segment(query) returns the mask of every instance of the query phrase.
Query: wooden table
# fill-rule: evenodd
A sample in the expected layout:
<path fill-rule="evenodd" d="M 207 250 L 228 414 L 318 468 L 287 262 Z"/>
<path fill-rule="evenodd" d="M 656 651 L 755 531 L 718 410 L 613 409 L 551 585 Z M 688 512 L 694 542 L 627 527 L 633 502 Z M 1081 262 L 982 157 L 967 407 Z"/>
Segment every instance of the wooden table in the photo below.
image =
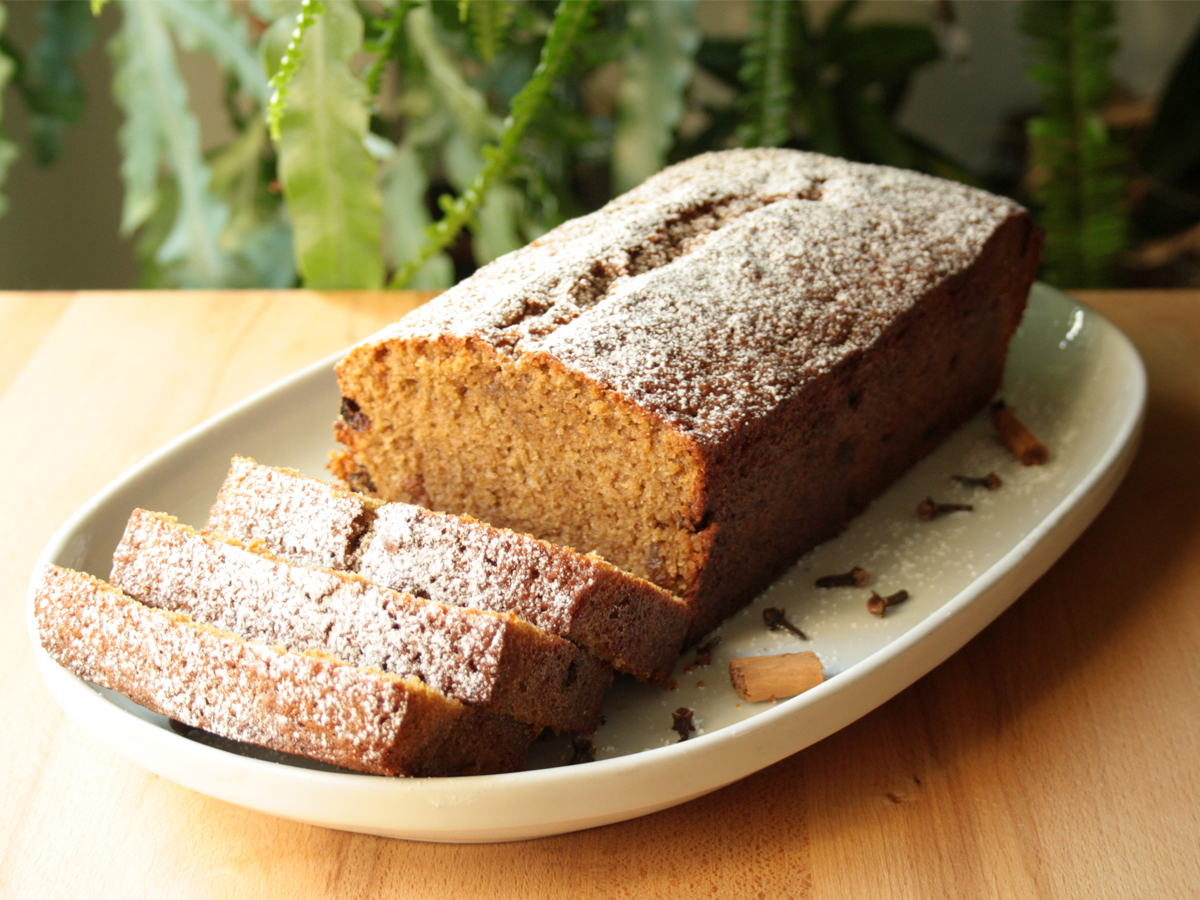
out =
<path fill-rule="evenodd" d="M 36 555 L 65 518 L 108 481 L 175 435 L 246 395 L 396 318 L 420 299 L 410 294 L 364 296 L 305 293 L 113 293 L 0 295 L 0 503 L 0 760 L 0 897 L 187 898 L 405 897 L 862 898 L 1190 898 L 1200 896 L 1200 291 L 1085 294 L 1136 342 L 1150 371 L 1150 397 L 1143 449 L 1115 499 L 1073 548 L 1014 606 L 955 656 L 890 702 L 828 739 L 715 794 L 642 819 L 556 838 L 506 845 L 430 845 L 348 834 L 284 821 L 201 796 L 149 774 L 96 743 L 59 712 L 36 672 L 24 625 L 25 589 Z"/>

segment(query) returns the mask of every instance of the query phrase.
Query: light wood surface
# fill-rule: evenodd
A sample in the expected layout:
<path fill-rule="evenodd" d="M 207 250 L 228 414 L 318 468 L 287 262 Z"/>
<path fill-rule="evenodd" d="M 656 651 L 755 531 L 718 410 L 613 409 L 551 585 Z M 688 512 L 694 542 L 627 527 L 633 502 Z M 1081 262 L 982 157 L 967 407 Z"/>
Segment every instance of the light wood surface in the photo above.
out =
<path fill-rule="evenodd" d="M 413 295 L 319 295 L 308 292 L 0 294 L 0 504 L 0 897 L 244 898 L 472 897 L 788 898 L 1192 898 L 1200 896 L 1200 292 L 1105 292 L 1082 295 L 1134 339 L 1150 371 L 1150 400 L 1143 447 L 1118 495 L 1073 548 L 1005 614 L 951 659 L 885 705 L 824 741 L 708 797 L 642 819 L 561 837 L 509 845 L 431 845 L 353 835 L 287 822 L 207 798 L 150 775 L 89 739 L 59 712 L 36 672 L 24 622 L 26 585 L 36 556 L 58 526 L 97 489 L 180 432 L 277 379 L 397 318 L 421 299 Z"/>

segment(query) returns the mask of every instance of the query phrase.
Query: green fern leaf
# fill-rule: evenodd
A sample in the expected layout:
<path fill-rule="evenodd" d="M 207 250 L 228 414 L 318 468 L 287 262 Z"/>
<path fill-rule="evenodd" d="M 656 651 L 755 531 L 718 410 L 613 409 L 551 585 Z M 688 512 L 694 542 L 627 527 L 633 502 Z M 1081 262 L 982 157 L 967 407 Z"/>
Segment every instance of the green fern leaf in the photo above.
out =
<path fill-rule="evenodd" d="M 208 53 L 223 70 L 233 75 L 242 89 L 262 105 L 266 104 L 268 97 L 267 79 L 257 55 L 249 40 L 246 20 L 234 14 L 231 4 L 223 0 L 187 0 L 187 2 L 163 2 L 163 13 L 178 40 L 187 50 Z"/>
<path fill-rule="evenodd" d="M 409 41 L 422 63 L 429 86 L 435 91 L 446 108 L 457 121 L 458 127 L 476 137 L 479 142 L 498 137 L 502 130 L 502 124 L 498 118 L 490 113 L 485 96 L 469 84 L 463 75 L 461 67 L 449 54 L 443 41 L 439 39 L 434 17 L 428 5 L 423 5 L 411 11 L 407 20 Z"/>
<path fill-rule="evenodd" d="M 365 42 L 365 49 L 377 56 L 364 79 L 370 96 L 375 97 L 380 91 L 384 69 L 389 59 L 395 57 L 403 43 L 404 33 L 404 22 L 410 10 L 417 5 L 418 0 L 400 0 L 385 18 L 377 18 L 373 20 L 376 28 L 376 37 Z"/>
<path fill-rule="evenodd" d="M 302 46 L 305 35 L 324 9 L 320 0 L 302 0 L 299 12 L 295 17 L 294 28 L 289 28 L 287 16 L 277 20 L 264 36 L 263 45 L 268 48 L 267 62 L 271 73 L 268 84 L 271 93 L 268 103 L 268 119 L 271 138 L 278 142 L 281 122 L 284 112 L 291 81 L 299 69 L 303 52 Z M 281 52 L 271 52 L 272 45 L 279 43 L 281 38 L 286 45 Z"/>
<path fill-rule="evenodd" d="M 84 4 L 67 0 L 52 0 L 43 5 L 38 15 L 41 33 L 26 63 L 19 63 L 16 75 L 16 85 L 29 111 L 29 127 L 36 158 L 43 164 L 53 163 L 61 153 L 63 133 L 67 126 L 80 120 L 84 109 L 85 93 L 75 60 L 92 45 L 96 29 L 94 18 Z"/>
<path fill-rule="evenodd" d="M 460 14 L 468 24 L 477 51 L 485 62 L 492 63 L 503 42 L 506 31 L 516 11 L 516 4 L 510 0 L 460 0 Z"/>
<path fill-rule="evenodd" d="M 695 24 L 694 0 L 639 0 L 629 5 L 630 48 L 624 59 L 624 71 L 618 94 L 618 117 L 612 156 L 614 190 L 618 193 L 631 189 L 662 168 L 673 141 L 674 132 L 686 107 L 685 93 L 692 79 L 701 36 Z"/>
<path fill-rule="evenodd" d="M 248 120 L 241 135 L 210 158 L 213 191 L 229 203 L 232 214 L 221 236 L 221 246 L 234 257 L 241 267 L 240 278 L 244 284 L 272 288 L 291 287 L 296 279 L 291 226 L 281 199 L 268 191 L 261 174 L 263 156 L 269 145 L 266 121 L 259 115 Z"/>
<path fill-rule="evenodd" d="M 228 216 L 228 209 L 210 192 L 210 173 L 201 151 L 199 124 L 188 108 L 188 93 L 176 63 L 174 46 L 163 16 L 163 4 L 124 0 L 122 27 L 109 46 L 115 69 L 114 94 L 126 117 L 119 136 L 123 152 L 122 174 L 126 188 L 121 231 L 128 235 L 148 220 L 159 204 L 157 185 L 160 164 L 165 164 L 177 183 L 179 202 L 174 224 L 155 254 L 160 264 L 176 272 L 179 286 L 222 286 L 232 274 L 231 261 L 217 242 Z"/>
<path fill-rule="evenodd" d="M 500 182 L 495 184 L 488 190 L 476 215 L 472 230 L 474 256 L 478 264 L 482 265 L 519 248 L 527 242 L 522 236 L 520 225 L 525 205 L 522 193 L 508 183 Z"/>
<path fill-rule="evenodd" d="M 473 255 L 477 265 L 482 265 L 500 256 L 517 249 L 525 243 L 519 229 L 522 207 L 520 195 L 512 187 L 498 181 L 490 187 L 470 221 Z M 485 166 L 483 151 L 479 143 L 457 129 L 449 135 L 444 147 L 443 160 L 447 177 L 453 187 L 461 193 L 468 189 Z"/>
<path fill-rule="evenodd" d="M 7 175 L 7 171 L 17 154 L 16 146 L 11 142 L 3 138 L 3 131 L 0 129 L 0 188 L 3 188 Z M 3 122 L 3 89 L 13 74 L 14 64 L 8 57 L 0 52 L 0 122 Z M 0 33 L 2 33 L 7 13 L 5 8 L 0 5 Z M 0 192 L 0 216 L 7 210 L 7 198 Z"/>
<path fill-rule="evenodd" d="M 443 148 L 442 161 L 448 181 L 458 193 L 466 192 L 484 167 L 484 147 L 503 133 L 503 122 L 488 109 L 486 97 L 463 78 L 461 65 L 452 58 L 438 32 L 435 18 L 428 6 L 423 6 L 410 13 L 408 36 L 424 68 L 425 81 L 454 121 Z M 522 245 L 519 227 L 521 200 L 517 193 L 503 184 L 491 184 L 470 217 L 473 254 L 476 262 L 481 265 Z M 470 15 L 470 5 L 463 5 L 460 10 Z"/>
<path fill-rule="evenodd" d="M 319 289 L 350 288 L 369 289 L 382 285 L 384 275 L 381 250 L 382 208 L 376 177 L 376 164 L 365 145 L 369 122 L 368 95 L 364 84 L 351 71 L 351 60 L 362 48 L 364 25 L 360 15 L 349 0 L 326 0 L 325 9 L 305 31 L 300 48 L 304 54 L 290 81 L 288 99 L 281 116 L 278 144 L 280 177 L 293 226 L 297 265 L 306 286 Z M 295 26 L 285 19 L 271 28 L 282 37 Z"/>
<path fill-rule="evenodd" d="M 484 164 L 466 190 L 456 199 L 442 198 L 445 217 L 428 229 L 426 243 L 420 253 L 397 272 L 391 283 L 394 287 L 403 287 L 431 256 L 443 251 L 475 215 L 491 189 L 513 166 L 518 147 L 528 127 L 588 26 L 592 10 L 592 0 L 560 0 L 551 29 L 542 47 L 539 62 L 529 80 L 513 99 L 499 143 L 483 147 Z"/>
<path fill-rule="evenodd" d="M 752 9 L 752 30 L 743 51 L 745 62 L 739 75 L 747 89 L 740 106 L 745 120 L 737 132 L 743 146 L 778 146 L 783 144 L 789 137 L 788 114 L 793 87 L 789 72 L 789 40 L 793 31 L 791 20 L 792 0 L 755 0 Z"/>
<path fill-rule="evenodd" d="M 1036 61 L 1027 72 L 1030 78 L 1043 87 L 1044 114 L 1028 123 L 1033 165 L 1040 182 L 1035 191 L 1040 221 L 1046 231 L 1044 258 L 1046 278 L 1065 287 L 1100 287 L 1111 283 L 1115 263 L 1127 240 L 1127 196 L 1122 151 L 1110 141 L 1098 109 L 1110 91 L 1109 63 L 1118 46 L 1110 32 L 1116 21 L 1113 3 L 1100 0 L 1026 0 L 1022 7 L 1021 29 L 1031 40 L 1030 51 Z"/>
<path fill-rule="evenodd" d="M 423 231 L 431 222 L 425 199 L 428 183 L 424 165 L 416 148 L 410 144 L 401 144 L 384 166 L 381 175 L 383 207 L 386 224 L 386 249 L 393 260 L 406 260 L 419 254 L 423 240 Z M 414 274 L 409 284 L 414 289 L 443 289 L 453 284 L 454 272 L 452 262 L 446 254 L 442 253 L 431 257 L 420 271 Z"/>

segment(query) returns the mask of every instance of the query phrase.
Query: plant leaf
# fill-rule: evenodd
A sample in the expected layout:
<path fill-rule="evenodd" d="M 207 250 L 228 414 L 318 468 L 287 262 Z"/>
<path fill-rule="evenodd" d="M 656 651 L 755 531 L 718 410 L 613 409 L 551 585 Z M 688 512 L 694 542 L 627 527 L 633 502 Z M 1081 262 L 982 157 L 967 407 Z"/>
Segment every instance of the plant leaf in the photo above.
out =
<path fill-rule="evenodd" d="M 320 0 L 301 0 L 299 11 L 295 16 L 293 29 L 283 24 L 289 17 L 285 14 L 264 34 L 262 45 L 269 54 L 265 64 L 270 75 L 267 88 L 271 91 L 267 111 L 270 134 L 274 141 L 279 141 L 280 122 L 284 113 L 291 82 L 300 65 L 303 54 L 302 46 L 305 34 L 324 10 Z M 275 53 L 272 48 L 278 43 L 285 45 L 283 50 Z"/>
<path fill-rule="evenodd" d="M 223 0 L 190 0 L 186 2 L 163 3 L 163 12 L 175 35 L 183 46 L 189 50 L 208 53 L 223 70 L 235 76 L 241 88 L 264 107 L 268 98 L 267 78 L 249 39 L 246 19 L 234 14 L 231 5 Z"/>
<path fill-rule="evenodd" d="M 512 0 L 460 0 L 460 16 L 464 13 L 469 26 L 476 49 L 484 61 L 488 63 L 492 62 L 500 48 L 506 31 L 515 13 L 516 5 Z"/>
<path fill-rule="evenodd" d="M 1110 142 L 1098 109 L 1109 88 L 1108 63 L 1117 46 L 1108 33 L 1116 22 L 1113 4 L 1099 0 L 1027 0 L 1021 6 L 1020 30 L 1031 39 L 1031 55 L 1038 61 L 1030 73 L 1043 85 L 1044 115 L 1030 120 L 1028 127 L 1033 164 L 1041 179 L 1034 193 L 1039 206 L 1039 219 L 1046 231 L 1044 262 L 1046 278 L 1065 287 L 1101 287 L 1111 282 L 1115 259 L 1126 246 L 1127 218 L 1125 180 L 1121 167 L 1123 152 Z"/>
<path fill-rule="evenodd" d="M 261 175 L 263 154 L 268 146 L 267 124 L 262 116 L 256 116 L 247 121 L 244 132 L 210 159 L 213 192 L 230 203 L 231 217 L 221 236 L 221 246 L 235 258 L 241 267 L 240 277 L 244 283 L 273 288 L 289 287 L 295 283 L 296 273 L 290 223 L 281 199 L 268 191 Z"/>
<path fill-rule="evenodd" d="M 365 49 L 369 52 L 376 54 L 376 58 L 364 78 L 369 94 L 374 98 L 379 92 L 386 63 L 400 52 L 404 38 L 404 22 L 410 9 L 417 5 L 418 0 L 400 0 L 385 18 L 376 18 L 372 20 L 376 36 L 370 40 L 365 41 Z"/>
<path fill-rule="evenodd" d="M 914 69 L 940 58 L 940 50 L 935 36 L 931 28 L 924 24 L 869 23 L 848 31 L 832 50 L 837 53 L 844 68 L 851 71 L 861 81 L 909 75 Z"/>
<path fill-rule="evenodd" d="M 794 107 L 804 125 L 808 144 L 813 150 L 833 156 L 849 156 L 848 137 L 842 129 L 839 102 L 827 79 L 828 72 L 842 68 L 834 50 L 845 42 L 839 38 L 829 42 L 813 32 L 808 21 L 806 5 L 796 4 L 790 26 L 792 34 L 791 70 L 796 86 Z M 829 23 L 836 35 L 847 29 L 850 15 L 858 5 L 850 0 L 844 0 L 831 15 Z"/>
<path fill-rule="evenodd" d="M 741 87 L 738 73 L 743 63 L 743 42 L 735 40 L 709 37 L 705 37 L 697 51 L 695 62 L 727 87 L 735 90 Z"/>
<path fill-rule="evenodd" d="M 26 64 L 17 66 L 16 84 L 29 110 L 29 127 L 36 158 L 43 164 L 52 162 L 60 156 L 62 133 L 68 125 L 78 121 L 84 109 L 85 92 L 74 60 L 91 45 L 95 35 L 95 20 L 85 5 L 67 0 L 49 0 L 39 11 L 38 20 L 42 30 Z"/>
<path fill-rule="evenodd" d="M 408 143 L 399 145 L 381 172 L 383 210 L 386 224 L 386 247 L 392 260 L 405 260 L 413 257 L 419 252 L 424 239 L 423 231 L 431 222 L 425 199 L 428 183 L 423 164 L 415 147 Z M 410 281 L 409 286 L 415 289 L 443 289 L 453 284 L 454 276 L 453 264 L 446 254 L 440 253 L 431 257 Z"/>
<path fill-rule="evenodd" d="M 123 25 L 109 46 L 115 69 L 114 94 L 126 117 L 119 136 L 123 151 L 122 175 L 126 186 L 121 232 L 129 234 L 145 222 L 158 206 L 157 182 L 160 163 L 165 162 L 176 181 L 179 193 L 179 207 L 173 226 L 156 253 L 159 263 L 175 270 L 181 287 L 222 286 L 231 275 L 231 262 L 217 242 L 229 212 L 209 190 L 210 174 L 201 152 L 199 123 L 188 108 L 188 93 L 176 63 L 174 47 L 161 10 L 168 0 L 152 3 L 123 0 Z"/>
<path fill-rule="evenodd" d="M 879 104 L 868 97 L 861 91 L 849 90 L 842 92 L 840 111 L 847 130 L 857 142 L 855 157 L 899 168 L 913 168 L 916 162 L 915 155 L 899 130 L 884 113 Z"/>
<path fill-rule="evenodd" d="M 482 150 L 487 141 L 500 137 L 503 129 L 500 119 L 488 109 L 486 97 L 463 77 L 461 66 L 448 54 L 445 41 L 440 38 L 436 19 L 427 4 L 411 11 L 407 21 L 409 39 L 424 68 L 424 81 L 440 101 L 454 122 L 444 147 L 442 158 L 447 179 L 459 194 L 466 191 L 484 166 Z M 519 203 L 514 203 L 511 197 L 493 187 L 488 191 L 470 217 L 473 233 L 472 250 L 477 263 L 482 264 L 523 244 L 516 227 Z M 460 12 L 470 16 L 470 5 L 461 5 Z"/>
<path fill-rule="evenodd" d="M 3 131 L 0 129 L 0 189 L 4 186 L 8 169 L 17 154 L 16 146 L 11 142 L 3 138 Z M 0 52 L 0 123 L 3 119 L 3 89 L 11 77 L 14 69 L 14 63 L 5 55 Z M 0 5 L 0 31 L 2 33 L 8 11 Z M 6 211 L 8 201 L 4 194 L 0 192 L 0 216 Z"/>
<path fill-rule="evenodd" d="M 278 145 L 280 177 L 293 226 L 297 265 L 306 286 L 319 289 L 350 288 L 370 289 L 381 286 L 384 274 L 381 250 L 382 204 L 375 178 L 376 164 L 364 145 L 369 123 L 368 94 L 364 85 L 351 71 L 351 59 L 362 49 L 363 19 L 348 0 L 326 0 L 325 9 L 305 32 L 302 42 L 303 57 L 291 80 L 288 101 L 281 116 Z M 294 25 L 284 18 L 274 25 L 285 33 Z"/>
<path fill-rule="evenodd" d="M 515 187 L 505 183 L 497 183 L 488 190 L 477 214 L 472 233 L 474 254 L 478 264 L 482 265 L 519 248 L 526 243 L 519 229 L 524 205 L 522 195 Z"/>
<path fill-rule="evenodd" d="M 482 265 L 523 245 L 518 226 L 521 209 L 520 197 L 512 188 L 502 184 L 495 184 L 487 192 L 471 220 L 473 254 L 477 264 Z M 452 187 L 461 193 L 467 190 L 484 166 L 480 145 L 461 131 L 451 131 L 445 144 L 443 158 L 446 175 Z"/>
<path fill-rule="evenodd" d="M 560 72 L 570 58 L 578 40 L 586 31 L 592 12 L 592 0 L 560 0 L 551 29 L 542 47 L 539 62 L 530 79 L 514 98 L 498 144 L 483 148 L 484 164 L 468 188 L 456 199 L 442 198 L 445 217 L 426 230 L 427 240 L 421 252 L 402 267 L 392 279 L 391 286 L 402 287 L 421 268 L 429 257 L 445 249 L 472 218 L 492 187 L 512 167 L 517 149 L 526 131 Z"/>
<path fill-rule="evenodd" d="M 411 10 L 407 18 L 408 35 L 414 49 L 422 61 L 429 84 L 436 92 L 462 128 L 471 133 L 480 142 L 498 137 L 503 129 L 499 118 L 489 113 L 486 98 L 466 81 L 459 66 L 451 57 L 438 37 L 434 18 L 427 4 Z"/>
<path fill-rule="evenodd" d="M 659 0 L 637 0 L 629 5 L 630 48 L 625 58 L 623 76 L 618 91 L 618 118 L 612 154 L 614 192 L 622 193 L 636 186 L 663 167 L 672 144 L 674 131 L 686 107 L 684 94 L 691 82 L 695 67 L 695 56 L 700 44 L 700 34 L 695 24 L 694 0 L 663 2 Z"/>
<path fill-rule="evenodd" d="M 794 90 L 789 71 L 789 39 L 793 30 L 789 23 L 793 4 L 785 0 L 753 0 L 751 34 L 743 50 L 745 61 L 740 73 L 746 92 L 741 102 L 745 122 L 738 132 L 744 146 L 779 146 L 788 139 L 789 131 L 787 120 L 791 96 Z"/>

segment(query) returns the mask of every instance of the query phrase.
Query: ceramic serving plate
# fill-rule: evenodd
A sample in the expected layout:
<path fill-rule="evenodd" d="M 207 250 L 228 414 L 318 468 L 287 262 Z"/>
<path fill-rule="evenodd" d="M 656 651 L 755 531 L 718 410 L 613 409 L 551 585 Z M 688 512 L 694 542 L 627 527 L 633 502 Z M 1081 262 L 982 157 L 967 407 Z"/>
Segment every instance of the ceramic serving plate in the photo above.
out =
<path fill-rule="evenodd" d="M 810 552 L 748 608 L 722 625 L 710 665 L 697 667 L 690 652 L 679 662 L 672 691 L 619 680 L 606 700 L 606 722 L 595 735 L 596 761 L 571 765 L 568 740 L 536 745 L 527 771 L 506 775 L 437 779 L 393 779 L 346 773 L 226 742 L 197 740 L 174 732 L 165 719 L 70 675 L 38 648 L 30 598 L 28 621 L 41 671 L 56 700 L 88 733 L 138 764 L 174 782 L 220 799 L 283 817 L 345 830 L 421 840 L 469 842 L 525 839 L 592 827 L 651 813 L 715 790 L 816 742 L 878 706 L 947 658 L 1005 609 L 1062 554 L 1112 496 L 1134 455 L 1144 405 L 1145 374 L 1135 349 L 1107 320 L 1059 292 L 1038 284 L 1011 352 L 1002 396 L 1052 451 L 1048 465 L 1028 468 L 1017 465 L 995 438 L 986 414 L 975 417 L 871 505 L 842 535 Z M 339 398 L 330 360 L 323 360 L 185 434 L 118 479 L 83 507 L 60 529 L 38 560 L 108 576 L 111 555 L 134 507 L 170 512 L 189 524 L 201 526 L 234 453 L 322 476 Z M 822 661 L 826 682 L 789 701 L 752 704 L 739 701 L 727 678 L 730 657 L 813 650 Z M 879 618 L 866 612 L 867 589 L 816 589 L 815 577 L 845 571 L 855 564 L 870 570 L 871 587 L 886 595 L 904 588 L 911 598 Z M 974 507 L 927 523 L 917 519 L 915 507 L 925 496 Z M 761 609 L 781 606 L 809 640 L 764 628 Z M 1004 486 L 994 491 L 964 487 L 949 476 L 999 474 Z M 696 731 L 683 743 L 671 726 L 674 709 L 691 708 Z"/>

